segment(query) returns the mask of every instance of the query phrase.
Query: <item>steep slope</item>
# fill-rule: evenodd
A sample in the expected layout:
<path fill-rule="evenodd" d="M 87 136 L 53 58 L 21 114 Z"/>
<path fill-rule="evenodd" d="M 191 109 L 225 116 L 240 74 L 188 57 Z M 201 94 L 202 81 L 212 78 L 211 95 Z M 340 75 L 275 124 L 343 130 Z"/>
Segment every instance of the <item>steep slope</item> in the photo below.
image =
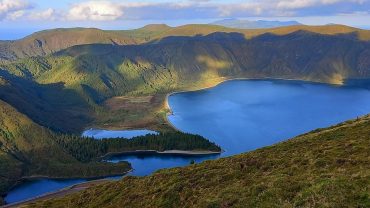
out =
<path fill-rule="evenodd" d="M 20 112 L 26 115 L 39 124 L 59 132 L 70 132 L 77 133 L 84 129 L 93 119 L 93 113 L 88 103 L 75 92 L 64 87 L 63 83 L 55 83 L 43 85 L 37 83 L 29 79 L 16 76 L 10 74 L 6 71 L 0 69 L 0 98 L 13 106 Z"/>
<path fill-rule="evenodd" d="M 336 77 L 348 78 L 365 77 L 369 76 L 368 70 L 370 62 L 368 57 L 370 45 L 367 41 L 359 41 L 354 34 L 330 35 L 324 35 L 307 31 L 298 31 L 284 35 L 278 35 L 267 33 L 247 40 L 241 33 L 214 33 L 209 35 L 192 37 L 180 36 L 172 36 L 146 44 L 125 46 L 116 46 L 108 44 L 94 44 L 72 47 L 45 58 L 28 59 L 1 66 L 0 67 L 18 76 L 33 78 L 41 83 L 53 83 L 62 82 L 69 86 L 86 85 L 95 84 L 94 90 L 103 95 L 121 94 L 136 90 L 146 84 L 148 89 L 161 88 L 158 81 L 163 79 L 163 86 L 168 87 L 169 83 L 177 84 L 178 75 L 182 77 L 181 81 L 195 82 L 204 75 L 215 76 L 238 76 L 243 75 L 251 77 L 284 77 L 326 82 L 334 82 Z M 46 69 L 37 69 L 37 66 L 47 65 Z M 139 84 L 129 83 L 134 82 Z"/>
<path fill-rule="evenodd" d="M 237 32 L 245 35 L 245 37 L 250 38 L 266 33 L 271 33 L 280 35 L 284 35 L 301 30 L 304 30 L 321 34 L 333 35 L 347 33 L 356 33 L 360 40 L 366 41 L 370 40 L 370 32 L 368 31 L 341 25 L 314 26 L 298 25 L 283 27 L 263 29 L 241 29 L 231 28 L 215 25 L 206 25 L 193 24 L 174 27 L 170 27 L 166 25 L 150 25 L 134 30 L 128 30 L 106 31 L 93 28 L 79 28 L 57 29 L 49 30 L 38 32 L 19 40 L 13 41 L 0 41 L 0 61 L 6 62 L 13 61 L 20 58 L 24 58 L 34 56 L 44 56 L 72 46 L 88 44 L 102 44 L 125 45 L 140 44 L 160 39 L 171 36 L 184 36 L 207 35 L 216 32 Z"/>
<path fill-rule="evenodd" d="M 263 77 L 290 78 L 333 83 L 338 83 L 348 78 L 370 78 L 370 62 L 369 58 L 370 50 L 370 43 L 357 40 L 352 34 L 330 36 L 304 31 L 298 31 L 286 35 L 264 34 L 251 39 L 245 39 L 241 33 L 215 33 L 205 36 L 187 37 L 183 36 L 169 37 L 147 44 L 126 46 L 96 45 L 75 46 L 57 53 L 54 57 L 69 59 L 74 63 L 73 68 L 56 67 L 37 78 L 40 82 L 56 82 L 60 81 L 71 85 L 81 82 L 79 77 L 91 73 L 100 79 L 94 79 L 95 84 L 101 83 L 101 88 L 93 88 L 99 92 L 115 90 L 119 93 L 138 91 L 142 87 L 141 93 L 148 91 L 166 90 L 190 83 L 203 82 L 209 78 L 232 77 Z M 86 80 L 94 77 L 88 75 L 82 80 Z M 62 75 L 67 73 L 71 76 L 76 75 L 72 78 Z M 131 80 L 135 80 L 136 85 L 130 84 Z M 59 76 L 54 76 L 58 73 L 64 73 Z M 126 81 L 125 85 L 119 79 Z M 84 72 L 83 75 L 77 72 Z"/>
<path fill-rule="evenodd" d="M 126 45 L 142 43 L 152 39 L 151 37 L 155 36 L 169 29 L 170 27 L 166 25 L 149 25 L 142 28 L 131 30 L 114 31 L 95 29 L 97 28 L 64 28 L 40 31 L 19 40 L 13 41 L 0 41 L 0 60 L 14 60 L 21 58 L 36 56 L 44 56 L 72 46 L 97 43 L 103 44 Z"/>
<path fill-rule="evenodd" d="M 45 55 L 76 45 L 96 43 L 119 44 L 133 44 L 136 42 L 131 38 L 127 37 L 118 35 L 113 32 L 110 32 L 92 28 L 75 28 L 71 29 L 57 29 L 49 30 L 38 32 L 19 40 L 15 41 L 9 41 L 0 43 L 1 52 L 0 57 L 6 60 L 15 60 L 13 59 L 40 55 Z"/>
<path fill-rule="evenodd" d="M 112 182 L 89 189 L 81 193 L 68 196 L 64 198 L 35 203 L 29 207 L 188 207 L 370 207 L 369 191 L 370 187 L 370 117 L 368 116 L 359 119 L 350 121 L 324 129 L 319 129 L 278 144 L 251 152 L 217 160 L 209 161 L 186 167 L 161 170 L 148 177 L 126 177 L 118 182 Z"/>
<path fill-rule="evenodd" d="M 71 177 L 94 177 L 115 174 L 121 174 L 127 171 L 131 167 L 126 163 L 122 163 L 117 165 L 100 162 L 92 162 L 82 163 L 65 151 L 56 141 L 59 136 L 53 133 L 49 130 L 36 124 L 27 117 L 20 113 L 8 104 L 0 100 L 0 191 L 1 197 L 5 192 L 23 177 L 28 176 Z"/>

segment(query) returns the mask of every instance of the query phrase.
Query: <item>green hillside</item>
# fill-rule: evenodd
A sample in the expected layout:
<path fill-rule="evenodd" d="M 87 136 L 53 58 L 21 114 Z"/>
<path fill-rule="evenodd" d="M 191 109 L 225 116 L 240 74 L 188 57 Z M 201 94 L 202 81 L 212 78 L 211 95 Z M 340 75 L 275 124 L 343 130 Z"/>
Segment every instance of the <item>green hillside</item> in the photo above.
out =
<path fill-rule="evenodd" d="M 319 129 L 278 144 L 240 155 L 201 163 L 182 168 L 176 168 L 161 170 L 148 177 L 136 177 L 128 176 L 118 182 L 110 182 L 64 198 L 55 199 L 31 204 L 30 207 L 167 207 L 370 207 L 370 115 L 359 119 L 345 122 L 335 126 L 324 129 Z"/>
<path fill-rule="evenodd" d="M 45 55 L 76 45 L 95 43 L 124 44 L 132 44 L 136 42 L 131 38 L 122 36 L 112 33 L 93 28 L 72 28 L 70 29 L 57 29 L 49 30 L 38 32 L 19 40 L 13 41 L 1 42 L 0 45 L 1 50 L 0 55 L 0 59 L 7 60 L 13 60 L 18 58 L 22 58 L 32 56 L 41 55 Z"/>
<path fill-rule="evenodd" d="M 20 112 L 26 115 L 39 124 L 43 126 L 59 132 L 79 133 L 88 124 L 93 120 L 93 111 L 88 104 L 87 101 L 80 97 L 79 94 L 72 90 L 64 88 L 62 83 L 39 84 L 30 79 L 12 75 L 5 71 L 0 71 L 0 98 L 14 107 Z"/>

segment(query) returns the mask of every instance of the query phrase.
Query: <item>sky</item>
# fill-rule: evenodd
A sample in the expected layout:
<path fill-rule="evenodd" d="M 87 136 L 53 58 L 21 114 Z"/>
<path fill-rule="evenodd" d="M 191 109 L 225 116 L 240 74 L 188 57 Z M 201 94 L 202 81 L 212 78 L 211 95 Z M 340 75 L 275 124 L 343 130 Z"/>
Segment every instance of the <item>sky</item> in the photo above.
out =
<path fill-rule="evenodd" d="M 366 29 L 370 29 L 370 0 L 171 0 L 67 0 L 0 0 L 0 40 L 21 38 L 33 32 L 46 29 L 66 27 L 94 27 L 104 29 L 113 29 L 117 30 L 138 28 L 147 24 L 162 23 L 172 26 L 194 23 L 209 23 L 218 20 L 229 18 L 235 18 L 253 20 L 295 20 L 304 24 L 315 25 L 320 25 L 332 23 L 348 25 Z"/>

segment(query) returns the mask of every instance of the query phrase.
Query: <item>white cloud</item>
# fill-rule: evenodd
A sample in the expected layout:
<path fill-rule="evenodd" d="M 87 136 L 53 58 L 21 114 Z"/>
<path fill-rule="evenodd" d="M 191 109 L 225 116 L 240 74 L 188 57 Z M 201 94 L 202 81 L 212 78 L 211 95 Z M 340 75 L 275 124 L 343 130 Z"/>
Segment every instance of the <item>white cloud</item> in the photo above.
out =
<path fill-rule="evenodd" d="M 4 13 L 6 12 L 13 11 L 21 9 L 26 9 L 24 8 L 28 7 L 28 3 L 24 1 L 20 0 L 3 0 L 1 1 L 0 2 L 0 13 Z"/>
<path fill-rule="evenodd" d="M 66 19 L 71 20 L 87 20 L 100 21 L 115 20 L 119 18 L 124 14 L 122 5 L 117 4 L 107 1 L 90 1 L 81 3 L 77 4 L 74 4 L 69 10 L 66 16 Z"/>
<path fill-rule="evenodd" d="M 360 10 L 361 11 L 365 11 L 370 9 L 369 0 L 258 0 L 252 0 L 245 3 L 232 3 L 218 6 L 220 12 L 220 16 L 263 16 L 267 17 L 282 16 L 295 16 L 318 15 L 323 15 L 323 16 L 336 14 L 344 12 L 349 12 L 349 13 Z"/>
<path fill-rule="evenodd" d="M 52 20 L 50 21 L 56 20 L 57 16 L 56 18 L 56 11 L 54 9 L 50 8 L 47 9 L 43 11 L 37 12 L 32 12 L 29 14 L 29 18 L 33 20 Z"/>
<path fill-rule="evenodd" d="M 5 19 L 8 20 L 16 20 L 22 17 L 25 13 L 25 11 L 23 10 L 19 10 L 17 11 L 11 12 L 6 15 Z"/>
<path fill-rule="evenodd" d="M 366 12 L 370 11 L 370 0 L 251 0 L 243 2 L 239 0 L 222 1 L 208 0 L 189 0 L 169 1 L 171 0 L 157 2 L 153 1 L 125 0 L 127 1 L 111 0 L 82 0 L 66 9 L 58 8 L 51 8 L 41 11 L 34 10 L 29 12 L 30 7 L 26 0 L 0 0 L 0 20 L 4 19 L 11 20 L 22 18 L 25 20 L 48 20 L 71 21 L 102 21 L 129 20 L 159 20 L 198 19 L 229 17 L 276 17 L 299 16 L 323 16 L 343 14 L 350 14 L 356 12 Z"/>
<path fill-rule="evenodd" d="M 0 20 L 6 19 L 9 20 L 14 20 L 24 15 L 24 10 L 29 9 L 31 8 L 30 4 L 26 1 L 22 0 L 0 0 Z"/>
<path fill-rule="evenodd" d="M 367 1 L 368 0 L 279 0 L 281 1 L 277 1 L 276 8 L 281 9 L 290 9 L 288 10 L 295 9 L 299 9 L 317 6 L 317 7 L 322 6 L 326 6 L 339 3 L 346 3 L 361 4 Z"/>
<path fill-rule="evenodd" d="M 316 4 L 318 2 L 314 0 L 282 0 L 284 1 L 279 1 L 276 6 L 278 10 L 279 9 L 298 9 L 312 6 Z M 334 0 L 329 0 L 331 1 L 336 1 Z"/>
<path fill-rule="evenodd" d="M 266 7 L 267 6 L 262 3 L 253 2 L 249 2 L 247 3 L 235 4 L 223 5 L 218 7 L 219 13 L 220 11 L 220 16 L 232 16 L 234 12 L 244 12 L 253 15 L 258 15 L 262 13 Z"/>

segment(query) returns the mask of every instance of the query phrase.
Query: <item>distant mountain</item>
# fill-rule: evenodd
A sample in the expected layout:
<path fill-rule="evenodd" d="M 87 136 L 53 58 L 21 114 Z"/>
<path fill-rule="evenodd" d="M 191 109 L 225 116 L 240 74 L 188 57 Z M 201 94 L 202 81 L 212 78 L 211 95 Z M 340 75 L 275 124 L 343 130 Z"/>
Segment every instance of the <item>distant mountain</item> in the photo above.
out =
<path fill-rule="evenodd" d="M 300 25 L 302 24 L 296 21 L 275 21 L 259 20 L 255 21 L 238 19 L 231 18 L 233 19 L 227 19 L 216 21 L 209 24 L 216 25 L 218 25 L 232 28 L 245 29 L 262 29 L 280 27 L 296 25 Z"/>
<path fill-rule="evenodd" d="M 155 25 L 148 25 L 142 28 L 131 30 L 103 30 L 92 28 L 76 28 L 56 29 L 41 31 L 21 39 L 13 41 L 0 41 L 0 61 L 13 61 L 20 58 L 25 58 L 33 56 L 45 56 L 76 45 L 97 44 L 126 45 L 137 45 L 159 40 L 166 37 L 173 36 L 184 36 L 207 35 L 216 32 L 234 32 L 242 34 L 249 38 L 266 33 L 270 33 L 282 35 L 294 32 L 300 30 L 304 30 L 321 34 L 358 33 L 360 40 L 370 40 L 370 31 L 355 28 L 342 25 L 312 26 L 300 25 L 296 25 L 284 27 L 263 29 L 244 29 L 230 28 L 218 25 L 196 24 L 186 25 L 175 27 L 171 27 L 161 24 Z"/>
<path fill-rule="evenodd" d="M 143 177 L 128 176 L 117 182 L 113 182 L 92 188 L 80 193 L 33 204 L 29 207 L 63 207 L 67 204 L 71 207 L 138 207 L 143 208 L 150 207 L 315 207 L 319 206 L 328 207 L 369 207 L 370 169 L 369 158 L 370 136 L 370 116 L 346 122 L 329 128 L 319 129 L 275 145 L 263 148 L 247 153 L 184 167 L 160 170 L 149 176 Z"/>

